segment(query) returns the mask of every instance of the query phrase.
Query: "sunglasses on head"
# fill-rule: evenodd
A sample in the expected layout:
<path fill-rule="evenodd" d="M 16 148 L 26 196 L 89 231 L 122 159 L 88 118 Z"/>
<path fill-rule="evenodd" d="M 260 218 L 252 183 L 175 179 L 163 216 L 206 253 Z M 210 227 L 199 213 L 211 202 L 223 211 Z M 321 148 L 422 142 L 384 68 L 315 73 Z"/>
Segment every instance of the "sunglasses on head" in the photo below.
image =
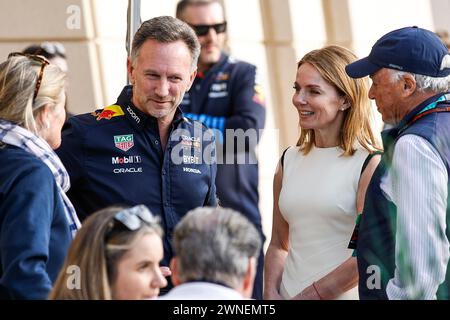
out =
<path fill-rule="evenodd" d="M 21 56 L 29 58 L 29 59 L 34 61 L 40 63 L 41 66 L 39 74 L 37 80 L 33 97 L 33 102 L 35 99 L 39 91 L 43 76 L 45 66 L 49 64 L 49 61 L 43 57 L 38 55 L 27 54 L 19 52 L 13 52 L 8 55 L 8 59 L 12 57 L 19 57 Z"/>
<path fill-rule="evenodd" d="M 190 25 L 195 32 L 197 36 L 204 36 L 208 34 L 210 29 L 210 28 L 214 29 L 217 34 L 223 33 L 226 32 L 227 24 L 228 23 L 224 22 L 222 23 L 210 25 L 194 25 L 190 24 Z"/>
<path fill-rule="evenodd" d="M 122 210 L 115 214 L 114 218 L 112 222 L 110 230 L 106 234 L 106 239 L 109 239 L 112 233 L 117 230 L 117 231 L 125 229 L 131 231 L 135 231 L 141 228 L 144 224 L 151 225 L 157 223 L 157 219 L 153 216 L 147 207 L 143 205 L 138 205 L 133 207 Z"/>

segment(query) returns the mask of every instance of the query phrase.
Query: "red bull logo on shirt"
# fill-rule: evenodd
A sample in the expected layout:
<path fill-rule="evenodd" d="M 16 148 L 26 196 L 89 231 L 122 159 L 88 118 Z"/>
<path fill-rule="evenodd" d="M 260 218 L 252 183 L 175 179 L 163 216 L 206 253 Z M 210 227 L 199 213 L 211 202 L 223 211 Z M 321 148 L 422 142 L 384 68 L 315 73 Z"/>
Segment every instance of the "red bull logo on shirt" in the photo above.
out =
<path fill-rule="evenodd" d="M 118 105 L 112 105 L 105 108 L 101 111 L 98 113 L 93 113 L 92 115 L 97 117 L 96 120 L 99 121 L 103 119 L 105 119 L 109 120 L 114 117 L 124 115 L 124 113 L 120 106 Z"/>
<path fill-rule="evenodd" d="M 216 81 L 228 81 L 229 79 L 229 73 L 223 72 L 219 72 L 216 77 Z"/>
<path fill-rule="evenodd" d="M 114 142 L 116 147 L 126 152 L 134 146 L 134 143 L 133 134 L 129 134 L 127 135 L 122 135 L 114 136 Z"/>

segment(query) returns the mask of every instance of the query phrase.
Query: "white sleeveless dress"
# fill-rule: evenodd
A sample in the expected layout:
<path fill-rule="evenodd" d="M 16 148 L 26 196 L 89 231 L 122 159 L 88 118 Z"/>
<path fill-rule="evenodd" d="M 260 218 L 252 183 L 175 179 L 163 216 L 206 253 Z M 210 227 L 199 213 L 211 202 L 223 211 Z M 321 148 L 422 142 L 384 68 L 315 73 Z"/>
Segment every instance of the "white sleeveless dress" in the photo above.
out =
<path fill-rule="evenodd" d="M 337 147 L 327 148 L 319 148 L 313 147 L 306 157 L 297 147 L 291 147 L 285 153 L 283 170 L 282 187 L 279 199 L 279 207 L 282 215 L 289 225 L 289 248 L 281 283 L 280 292 L 284 299 L 289 299 L 336 268 L 351 256 L 352 250 L 347 248 L 354 227 L 357 214 L 356 209 L 356 195 L 362 166 L 369 153 L 363 148 L 358 149 L 352 157 L 341 156 L 343 150 Z M 337 299 L 358 299 L 357 286 L 338 297 Z"/>

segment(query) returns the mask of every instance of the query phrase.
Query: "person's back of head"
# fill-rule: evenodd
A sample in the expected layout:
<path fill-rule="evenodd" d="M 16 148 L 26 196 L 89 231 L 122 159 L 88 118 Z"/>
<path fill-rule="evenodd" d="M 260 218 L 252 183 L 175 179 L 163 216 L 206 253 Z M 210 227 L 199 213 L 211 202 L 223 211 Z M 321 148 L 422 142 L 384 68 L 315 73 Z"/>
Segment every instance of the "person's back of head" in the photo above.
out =
<path fill-rule="evenodd" d="M 22 52 L 28 54 L 40 55 L 43 56 L 48 59 L 51 59 L 55 57 L 60 57 L 66 59 L 66 51 L 64 47 L 61 43 L 57 42 L 44 42 L 40 44 L 33 44 L 25 48 Z"/>
<path fill-rule="evenodd" d="M 29 55 L 27 56 L 15 53 L 4 62 L 0 64 L 0 118 L 17 124 L 34 133 L 37 133 L 42 125 L 36 119 L 41 110 L 46 106 L 53 108 L 60 102 L 61 96 L 65 88 L 66 75 L 58 67 L 49 64 L 46 60 L 38 56 Z"/>
<path fill-rule="evenodd" d="M 63 72 L 67 72 L 68 68 L 66 52 L 64 45 L 58 42 L 43 42 L 40 44 L 33 44 L 23 49 L 22 53 L 43 56 L 53 64 L 57 65 Z"/>
<path fill-rule="evenodd" d="M 175 257 L 172 261 L 173 282 L 176 286 L 184 282 L 199 281 L 221 283 L 238 291 L 245 297 L 250 297 L 253 286 L 256 264 L 261 245 L 260 236 L 255 227 L 243 216 L 239 213 L 230 209 L 202 207 L 189 211 L 174 230 L 174 241 Z"/>
<path fill-rule="evenodd" d="M 102 300 L 119 299 L 138 299 L 142 298 L 141 292 L 135 292 L 141 290 L 147 290 L 147 294 L 151 291 L 152 296 L 143 297 L 148 298 L 155 298 L 159 292 L 159 288 L 166 285 L 165 279 L 161 276 L 158 263 L 163 253 L 161 238 L 163 232 L 158 222 L 144 205 L 140 205 L 131 208 L 119 207 L 109 207 L 99 211 L 88 217 L 84 222 L 82 227 L 77 233 L 71 245 L 64 264 L 48 299 Z M 154 236 L 158 239 L 150 249 L 161 255 L 158 261 L 150 261 L 152 257 L 144 257 L 143 261 L 138 263 L 141 269 L 143 263 L 148 270 L 150 262 L 154 264 L 153 268 L 157 267 L 155 278 L 150 288 L 147 284 L 132 287 L 134 279 L 130 278 L 129 288 L 123 286 L 123 280 L 118 280 L 124 276 L 124 270 L 120 269 L 119 265 L 137 245 L 138 241 L 149 235 Z M 126 271 L 131 274 L 136 273 L 136 269 Z"/>

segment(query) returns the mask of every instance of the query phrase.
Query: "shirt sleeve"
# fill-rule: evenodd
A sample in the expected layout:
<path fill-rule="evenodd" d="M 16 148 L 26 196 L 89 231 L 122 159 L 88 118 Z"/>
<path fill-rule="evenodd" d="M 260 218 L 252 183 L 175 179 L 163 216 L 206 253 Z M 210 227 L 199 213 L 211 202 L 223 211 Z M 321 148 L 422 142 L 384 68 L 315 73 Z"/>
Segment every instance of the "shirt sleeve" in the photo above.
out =
<path fill-rule="evenodd" d="M 449 242 L 445 234 L 446 224 L 447 194 L 448 177 L 446 168 L 440 156 L 430 143 L 421 137 L 414 135 L 405 135 L 398 140 L 395 146 L 393 157 L 392 167 L 388 175 L 381 185 L 383 190 L 391 199 L 397 207 L 395 259 L 395 271 L 394 278 L 390 279 L 386 289 L 389 299 L 436 299 L 436 293 L 439 286 L 445 279 L 447 265 L 449 258 Z"/>
<path fill-rule="evenodd" d="M 53 176 L 48 168 L 44 166 L 32 166 L 30 170 L 26 170 L 16 179 L 15 184 L 8 193 L 0 207 L 3 218 L 0 231 L 0 247 L 2 275 L 0 279 L 0 285 L 9 298 L 18 299 L 46 299 L 52 287 L 52 283 L 47 272 L 46 266 L 49 256 L 50 233 L 54 210 L 57 201 L 56 192 L 56 186 Z"/>

